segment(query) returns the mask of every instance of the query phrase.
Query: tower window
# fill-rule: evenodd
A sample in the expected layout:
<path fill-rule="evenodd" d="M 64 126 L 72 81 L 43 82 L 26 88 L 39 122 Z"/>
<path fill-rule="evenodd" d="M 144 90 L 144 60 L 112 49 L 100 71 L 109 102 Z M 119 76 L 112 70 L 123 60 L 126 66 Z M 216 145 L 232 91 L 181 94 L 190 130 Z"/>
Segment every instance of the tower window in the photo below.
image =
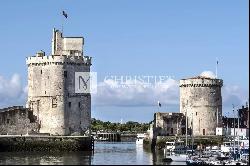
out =
<path fill-rule="evenodd" d="M 64 77 L 67 78 L 67 71 L 64 71 Z"/>
<path fill-rule="evenodd" d="M 197 117 L 197 113 L 196 111 L 196 115 Z"/>
<path fill-rule="evenodd" d="M 80 101 L 78 104 L 78 105 L 80 109 Z"/>
<path fill-rule="evenodd" d="M 69 107 L 71 107 L 71 102 L 68 103 Z"/>
<path fill-rule="evenodd" d="M 46 90 L 45 93 L 46 95 Z"/>
<path fill-rule="evenodd" d="M 54 97 L 52 99 L 52 108 L 56 108 L 57 106 L 57 99 L 58 98 Z"/>
<path fill-rule="evenodd" d="M 203 135 L 205 135 L 205 129 L 203 129 Z"/>
<path fill-rule="evenodd" d="M 41 73 L 42 75 L 42 71 L 41 69 Z"/>

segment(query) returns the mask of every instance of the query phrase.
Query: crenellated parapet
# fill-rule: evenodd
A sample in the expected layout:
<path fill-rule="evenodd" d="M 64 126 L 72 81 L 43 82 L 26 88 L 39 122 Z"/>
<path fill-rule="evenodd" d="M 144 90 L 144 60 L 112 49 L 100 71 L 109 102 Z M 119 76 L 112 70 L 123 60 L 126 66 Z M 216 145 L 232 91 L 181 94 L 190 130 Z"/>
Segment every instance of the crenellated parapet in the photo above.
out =
<path fill-rule="evenodd" d="M 221 79 L 215 79 L 203 77 L 198 77 L 200 78 L 196 77 L 198 78 L 182 79 L 180 81 L 179 87 L 222 87 L 223 85 L 223 80 Z"/>
<path fill-rule="evenodd" d="M 72 65 L 82 65 L 89 66 L 91 65 L 91 61 L 92 57 L 87 56 L 75 55 L 51 55 L 49 56 L 35 56 L 27 57 L 26 59 L 26 63 L 28 66 L 32 65 L 37 66 L 54 65 L 65 65 L 63 64 Z"/>

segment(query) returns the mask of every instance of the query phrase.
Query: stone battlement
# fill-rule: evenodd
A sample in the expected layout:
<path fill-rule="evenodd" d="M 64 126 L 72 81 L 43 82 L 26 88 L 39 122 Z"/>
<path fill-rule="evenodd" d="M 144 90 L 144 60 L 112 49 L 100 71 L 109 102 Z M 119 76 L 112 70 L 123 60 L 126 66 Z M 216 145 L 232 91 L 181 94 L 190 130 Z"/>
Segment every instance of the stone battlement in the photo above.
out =
<path fill-rule="evenodd" d="M 180 82 L 179 86 L 182 87 L 222 87 L 223 85 L 223 81 L 222 79 L 218 79 L 204 78 L 191 78 L 189 79 L 181 79 Z"/>
<path fill-rule="evenodd" d="M 57 65 L 70 64 L 75 65 L 73 64 L 80 65 L 85 65 L 89 66 L 91 65 L 91 61 L 92 57 L 77 55 L 51 55 L 49 56 L 35 56 L 27 57 L 26 60 L 26 64 L 29 65 L 49 65 L 53 64 Z"/>
<path fill-rule="evenodd" d="M 22 106 L 13 106 L 9 107 L 0 109 L 0 113 L 3 112 L 14 110 L 23 110 L 27 109 Z"/>

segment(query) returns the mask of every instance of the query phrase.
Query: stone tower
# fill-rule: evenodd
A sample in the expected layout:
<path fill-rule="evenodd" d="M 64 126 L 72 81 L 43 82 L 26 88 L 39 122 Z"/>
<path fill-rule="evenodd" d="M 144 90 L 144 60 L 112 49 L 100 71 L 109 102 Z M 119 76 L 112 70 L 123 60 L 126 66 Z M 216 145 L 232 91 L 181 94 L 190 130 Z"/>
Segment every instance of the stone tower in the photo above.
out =
<path fill-rule="evenodd" d="M 184 79 L 180 80 L 180 112 L 186 115 L 187 111 L 188 123 L 188 127 L 190 130 L 193 126 L 193 133 L 195 136 L 202 135 L 216 135 L 216 126 L 220 127 L 222 122 L 222 104 L 221 87 L 223 86 L 223 82 L 221 79 L 217 79 L 201 76 L 192 78 Z M 193 125 L 192 124 L 193 120 Z"/>
<path fill-rule="evenodd" d="M 90 93 L 75 93 L 75 72 L 89 72 L 91 64 L 91 57 L 83 56 L 83 51 L 84 37 L 63 37 L 62 33 L 58 30 L 53 29 L 52 48 L 52 55 L 46 56 L 44 52 L 38 52 L 35 56 L 27 57 L 26 59 L 26 63 L 28 67 L 28 98 L 26 106 L 30 108 L 37 117 L 40 128 L 39 133 L 49 133 L 53 135 L 63 135 L 82 134 L 90 128 L 91 114 L 91 97 Z"/>

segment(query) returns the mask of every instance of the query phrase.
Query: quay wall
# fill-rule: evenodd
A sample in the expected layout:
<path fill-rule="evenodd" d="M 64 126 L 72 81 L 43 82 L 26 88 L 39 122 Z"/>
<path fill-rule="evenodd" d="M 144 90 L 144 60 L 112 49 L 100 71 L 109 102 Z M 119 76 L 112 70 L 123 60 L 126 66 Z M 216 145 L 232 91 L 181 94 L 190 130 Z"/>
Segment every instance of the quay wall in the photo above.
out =
<path fill-rule="evenodd" d="M 91 137 L 83 136 L 35 136 L 29 135 L 31 136 L 11 135 L 0 135 L 0 152 L 10 152 L 31 151 L 89 151 L 93 150 L 93 141 Z"/>

